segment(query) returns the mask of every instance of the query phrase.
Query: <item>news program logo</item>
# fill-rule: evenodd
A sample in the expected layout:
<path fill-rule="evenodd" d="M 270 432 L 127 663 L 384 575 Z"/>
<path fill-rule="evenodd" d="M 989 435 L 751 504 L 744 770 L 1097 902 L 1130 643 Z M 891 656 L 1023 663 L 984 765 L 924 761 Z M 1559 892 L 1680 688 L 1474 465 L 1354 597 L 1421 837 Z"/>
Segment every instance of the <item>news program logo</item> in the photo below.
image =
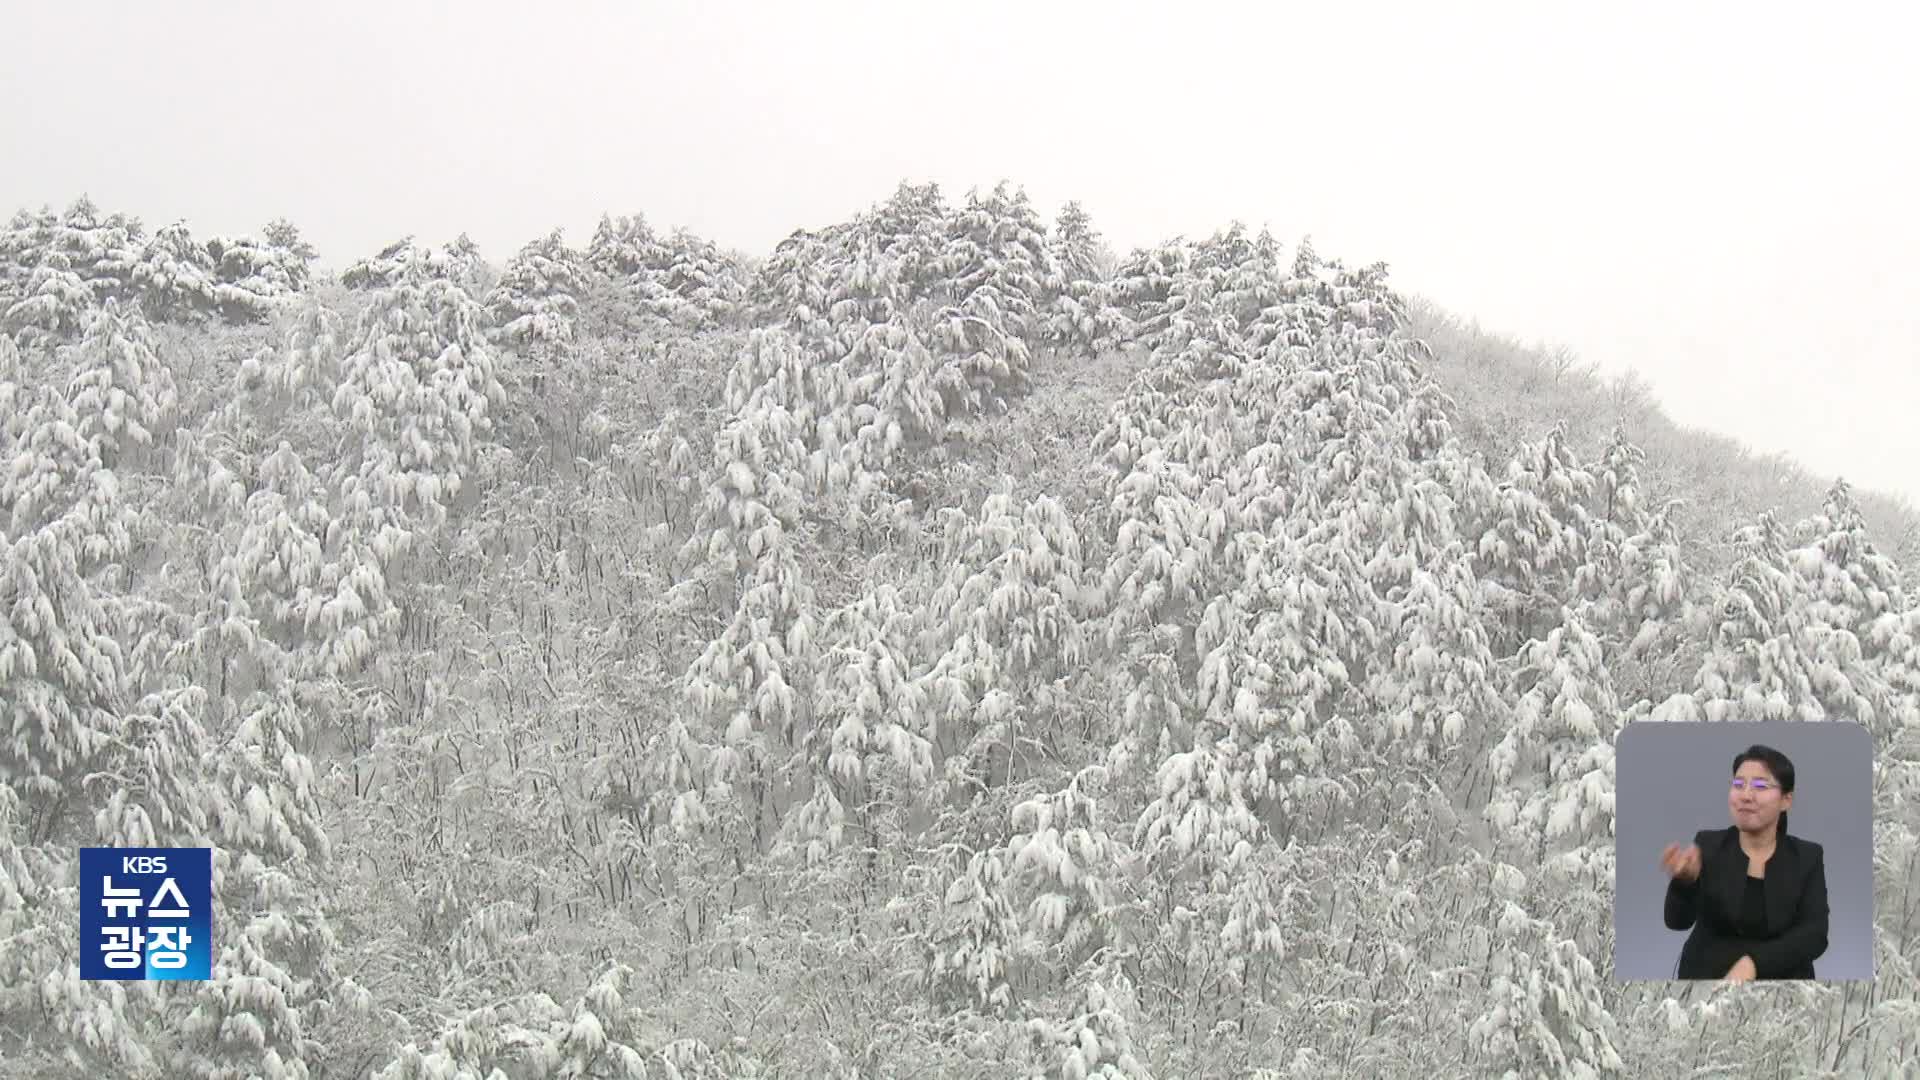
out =
<path fill-rule="evenodd" d="M 211 848 L 81 848 L 81 977 L 85 980 L 205 980 L 211 977 Z"/>

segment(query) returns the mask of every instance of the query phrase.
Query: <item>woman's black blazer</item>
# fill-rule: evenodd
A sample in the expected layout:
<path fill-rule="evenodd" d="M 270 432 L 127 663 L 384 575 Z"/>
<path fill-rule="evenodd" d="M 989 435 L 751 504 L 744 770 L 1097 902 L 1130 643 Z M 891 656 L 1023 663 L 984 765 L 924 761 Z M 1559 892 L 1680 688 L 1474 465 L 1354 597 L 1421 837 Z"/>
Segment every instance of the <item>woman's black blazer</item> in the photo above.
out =
<path fill-rule="evenodd" d="M 1670 930 L 1692 930 L 1681 951 L 1677 979 L 1721 979 L 1742 954 L 1752 957 L 1758 979 L 1815 979 L 1813 961 L 1828 948 L 1828 905 L 1822 845 L 1788 835 L 1781 837 L 1763 875 L 1767 934 L 1762 938 L 1743 938 L 1735 931 L 1746 887 L 1748 857 L 1740 846 L 1736 826 L 1697 832 L 1694 841 L 1701 851 L 1701 870 L 1694 883 L 1671 879 L 1665 897 L 1664 920 Z"/>

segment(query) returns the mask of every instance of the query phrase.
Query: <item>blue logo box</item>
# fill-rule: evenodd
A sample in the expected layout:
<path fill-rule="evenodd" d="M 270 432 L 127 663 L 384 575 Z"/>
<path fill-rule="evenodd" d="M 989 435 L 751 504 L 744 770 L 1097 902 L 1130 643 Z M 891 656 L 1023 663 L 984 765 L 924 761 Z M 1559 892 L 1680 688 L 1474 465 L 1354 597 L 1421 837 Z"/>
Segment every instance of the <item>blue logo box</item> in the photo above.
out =
<path fill-rule="evenodd" d="M 98 981 L 207 980 L 211 974 L 212 926 L 211 848 L 81 848 L 80 853 L 81 898 L 80 927 L 81 979 Z"/>

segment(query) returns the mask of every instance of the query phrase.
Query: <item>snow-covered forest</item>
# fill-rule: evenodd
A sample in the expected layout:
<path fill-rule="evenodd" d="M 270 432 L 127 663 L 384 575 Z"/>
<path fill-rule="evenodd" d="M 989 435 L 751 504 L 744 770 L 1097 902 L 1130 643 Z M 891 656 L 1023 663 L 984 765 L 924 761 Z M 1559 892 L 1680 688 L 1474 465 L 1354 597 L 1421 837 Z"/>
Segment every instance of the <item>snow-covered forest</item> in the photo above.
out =
<path fill-rule="evenodd" d="M 632 215 L 608 215 L 581 247 L 557 231 L 508 254 L 408 239 L 330 273 L 291 221 L 217 238 L 91 205 L 19 212 L 0 236 L 0 1075 L 26 1077 L 358 1078 L 1059 1077 L 1794 1077 L 1896 1075 L 1920 1062 L 1920 942 L 1909 870 L 1920 849 L 1920 526 L 1911 507 L 1675 427 L 1643 388 L 1492 337 L 1393 289 L 1386 271 L 1238 226 L 1120 254 L 1075 203 L 1048 218 L 1010 183 L 957 194 L 906 183 L 848 222 L 797 232 L 761 258 Z M 1877 982 L 1727 986 L 1612 981 L 1614 741 L 1623 723 L 1693 719 L 1858 722 L 1875 735 Z M 214 847 L 218 938 L 210 982 L 83 982 L 78 976 L 78 848 L 91 845 Z"/>

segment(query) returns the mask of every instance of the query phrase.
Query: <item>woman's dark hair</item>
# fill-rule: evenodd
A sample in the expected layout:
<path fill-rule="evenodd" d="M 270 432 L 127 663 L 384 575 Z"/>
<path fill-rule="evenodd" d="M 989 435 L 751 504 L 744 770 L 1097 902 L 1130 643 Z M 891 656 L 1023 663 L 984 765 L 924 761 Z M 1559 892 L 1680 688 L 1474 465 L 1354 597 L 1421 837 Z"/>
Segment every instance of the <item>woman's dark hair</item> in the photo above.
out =
<path fill-rule="evenodd" d="M 1789 758 L 1781 752 L 1770 747 L 1756 744 L 1734 757 L 1731 772 L 1737 773 L 1741 765 L 1749 761 L 1755 761 L 1763 765 L 1773 776 L 1784 796 L 1793 793 L 1795 782 L 1794 766 Z M 1788 828 L 1788 814 L 1783 810 L 1776 825 L 1776 836 L 1786 836 Z"/>

